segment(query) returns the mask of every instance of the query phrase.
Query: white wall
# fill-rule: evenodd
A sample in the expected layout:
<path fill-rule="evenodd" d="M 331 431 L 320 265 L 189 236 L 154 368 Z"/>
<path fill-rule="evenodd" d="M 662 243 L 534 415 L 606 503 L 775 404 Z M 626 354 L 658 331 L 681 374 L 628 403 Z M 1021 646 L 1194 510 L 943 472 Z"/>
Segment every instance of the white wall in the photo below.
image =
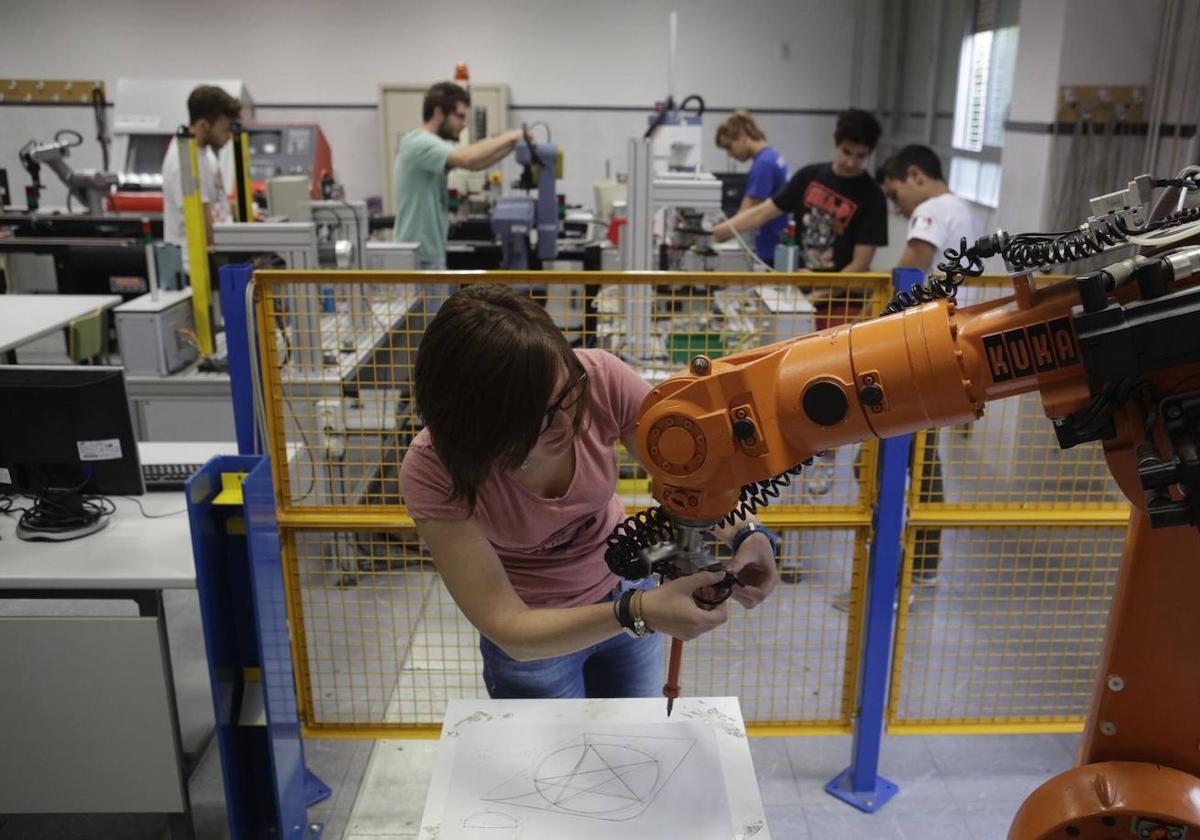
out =
<path fill-rule="evenodd" d="M 113 93 L 118 77 L 240 77 L 260 106 L 259 119 L 315 120 L 321 124 L 333 148 L 335 165 L 353 198 L 379 193 L 381 181 L 378 119 L 374 110 L 379 82 L 427 83 L 451 76 L 455 62 L 468 61 L 474 80 L 509 84 L 514 119 L 547 118 L 566 153 L 568 199 L 590 203 L 590 182 L 602 177 L 605 158 L 622 170 L 627 136 L 645 127 L 643 112 L 542 111 L 535 106 L 649 106 L 667 90 L 667 18 L 673 6 L 680 10 L 676 92 L 703 94 L 710 106 L 837 111 L 853 101 L 874 107 L 881 0 L 830 3 L 819 0 L 750 0 L 736 5 L 718 0 L 569 3 L 535 0 L 510 5 L 474 0 L 439 5 L 389 0 L 338 3 L 274 0 L 188 4 L 143 0 L 98 3 L 78 0 L 5 0 L 0 28 L 0 78 L 103 78 Z M 98 164 L 88 112 L 79 108 L 0 108 L 0 166 L 8 168 L 18 204 L 25 179 L 14 150 L 26 140 L 64 126 L 78 129 L 90 140 L 73 161 L 78 166 Z M 794 165 L 829 156 L 833 119 L 820 114 L 764 116 L 769 134 Z M 718 166 L 717 149 L 705 148 L 705 165 Z M 706 147 L 720 115 L 705 120 Z M 348 106 L 316 109 L 305 105 Z"/>
<path fill-rule="evenodd" d="M 1059 86 L 1065 85 L 1151 85 L 1153 75 L 1164 0 L 1143 0 L 1135 5 L 1123 0 L 1022 0 L 1017 66 L 1010 121 L 1048 124 L 1055 119 Z M 997 216 L 998 225 L 1012 231 L 1046 229 L 1052 224 L 1048 216 L 1059 179 L 1055 164 L 1061 155 L 1054 154 L 1056 140 L 1048 134 L 1006 131 L 1001 196 Z M 1173 109 L 1167 120 L 1179 119 L 1178 107 Z M 1124 184 L 1123 180 L 1106 188 L 1112 190 Z"/>

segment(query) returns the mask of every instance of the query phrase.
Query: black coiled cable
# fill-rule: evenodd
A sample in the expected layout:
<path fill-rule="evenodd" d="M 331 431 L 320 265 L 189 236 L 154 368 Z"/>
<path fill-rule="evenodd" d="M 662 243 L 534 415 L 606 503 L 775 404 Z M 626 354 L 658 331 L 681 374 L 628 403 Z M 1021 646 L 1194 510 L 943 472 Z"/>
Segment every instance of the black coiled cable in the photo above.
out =
<path fill-rule="evenodd" d="M 1060 234 L 1020 234 L 1015 236 L 1005 245 L 1002 254 L 1011 270 L 1024 271 L 1048 265 L 1072 262 L 1088 258 L 1101 253 L 1108 248 L 1126 242 L 1130 233 L 1127 223 L 1117 216 L 1096 227 Z"/>
<path fill-rule="evenodd" d="M 1013 271 L 1024 271 L 1056 264 L 1064 264 L 1096 256 L 1111 247 L 1126 243 L 1133 232 L 1122 218 L 1115 217 L 1099 225 L 1093 224 L 1081 230 L 1057 234 L 1020 234 L 1011 238 L 1002 251 L 1002 256 Z M 1200 206 L 1183 209 L 1150 223 L 1135 233 L 1144 234 L 1159 231 L 1200 220 Z"/>
<path fill-rule="evenodd" d="M 801 463 L 772 478 L 743 485 L 740 492 L 738 504 L 720 521 L 720 525 L 735 525 L 738 521 L 743 521 L 780 496 L 782 490 L 791 484 L 793 476 L 800 475 L 804 467 L 812 464 L 814 456 L 810 456 Z"/>
<path fill-rule="evenodd" d="M 660 570 L 647 568 L 641 554 L 642 550 L 661 543 L 675 541 L 675 532 L 670 517 L 659 505 L 629 517 L 614 528 L 607 539 L 605 562 L 613 573 L 627 579 L 640 579 Z M 782 490 L 791 484 L 794 476 L 800 475 L 804 466 L 812 465 L 813 456 L 773 478 L 744 485 L 740 490 L 738 503 L 717 525 L 733 525 L 748 518 L 780 495 Z"/>
<path fill-rule="evenodd" d="M 655 506 L 629 517 L 614 528 L 607 539 L 605 562 L 613 573 L 625 579 L 636 580 L 646 577 L 650 570 L 646 569 L 640 554 L 642 550 L 663 542 L 673 542 L 675 534 L 671 519 L 660 506 Z"/>
<path fill-rule="evenodd" d="M 983 258 L 995 254 L 994 237 L 986 237 L 977 241 L 975 245 L 969 247 L 965 237 L 960 240 L 959 249 L 947 248 L 943 253 L 944 261 L 936 266 L 942 275 L 928 274 L 925 284 L 917 284 L 910 290 L 898 292 L 883 310 L 882 315 L 894 314 L 908 308 L 940 299 L 954 299 L 958 288 L 967 278 L 981 276 L 983 272 Z"/>

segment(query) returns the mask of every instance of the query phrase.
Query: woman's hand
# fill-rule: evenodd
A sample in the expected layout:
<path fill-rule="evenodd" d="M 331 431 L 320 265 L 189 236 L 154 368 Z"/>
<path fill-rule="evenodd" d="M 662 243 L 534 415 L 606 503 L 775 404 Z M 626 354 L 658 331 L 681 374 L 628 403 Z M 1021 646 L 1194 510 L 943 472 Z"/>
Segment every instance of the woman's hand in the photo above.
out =
<path fill-rule="evenodd" d="M 771 542 L 763 535 L 752 534 L 744 539 L 727 568 L 738 577 L 739 585 L 733 586 L 732 597 L 745 609 L 753 609 L 769 596 L 779 581 L 779 577 Z"/>
<path fill-rule="evenodd" d="M 718 584 L 725 578 L 725 571 L 715 572 L 700 572 L 672 580 L 646 592 L 642 600 L 644 620 L 650 629 L 683 641 L 689 641 L 723 624 L 728 617 L 725 603 L 710 609 L 701 608 L 692 598 L 692 594 L 702 588 Z"/>

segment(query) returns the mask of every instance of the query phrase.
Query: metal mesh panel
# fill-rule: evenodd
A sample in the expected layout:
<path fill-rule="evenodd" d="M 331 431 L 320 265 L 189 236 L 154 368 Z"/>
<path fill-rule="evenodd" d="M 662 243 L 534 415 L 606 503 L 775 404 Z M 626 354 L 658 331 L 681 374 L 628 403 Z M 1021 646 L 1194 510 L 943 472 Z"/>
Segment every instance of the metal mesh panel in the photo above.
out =
<path fill-rule="evenodd" d="M 437 730 L 446 698 L 483 696 L 476 632 L 453 604 L 414 531 L 400 495 L 399 467 L 420 424 L 411 400 L 412 363 L 425 325 L 458 282 L 507 282 L 542 303 L 574 346 L 603 348 L 619 356 L 652 384 L 675 374 L 698 352 L 717 357 L 875 315 L 891 295 L 882 276 L 804 275 L 804 287 L 763 285 L 764 275 L 548 273 L 436 276 L 444 285 L 422 285 L 431 275 L 397 273 L 259 272 L 255 276 L 262 372 L 261 387 L 278 500 L 303 719 L 308 730 L 367 735 Z M 734 605 L 728 625 L 685 647 L 684 690 L 692 694 L 738 694 L 750 726 L 846 730 L 852 714 L 862 595 L 877 446 L 873 442 L 822 455 L 766 513 L 764 519 L 784 535 L 781 562 L 787 578 L 768 602 L 750 613 Z M 619 494 L 631 512 L 653 504 L 645 474 L 618 445 Z"/>
<path fill-rule="evenodd" d="M 402 509 L 396 478 L 406 447 L 421 427 L 410 394 L 412 365 L 424 326 L 455 285 L 419 285 L 412 281 L 422 275 L 349 273 L 258 272 L 255 277 L 267 284 L 260 298 L 260 339 L 266 364 L 264 388 L 267 414 L 278 421 L 272 428 L 271 451 L 291 450 L 279 478 L 283 509 L 355 507 L 365 505 Z M 628 275 L 536 275 L 538 286 L 519 283 L 510 275 L 471 276 L 469 280 L 501 279 L 541 302 L 574 346 L 603 348 L 621 357 L 650 384 L 663 381 L 683 369 L 692 355 L 703 353 L 716 358 L 875 315 L 887 299 L 887 284 L 880 278 L 860 279 L 811 275 L 808 287 L 766 286 L 754 275 L 648 275 L 670 281 L 671 285 L 630 284 Z M 780 499 L 780 505 L 803 506 L 813 500 L 845 510 L 866 510 L 871 500 L 862 491 L 861 475 L 871 475 L 875 446 L 867 444 L 830 454 L 815 465 L 803 494 Z M 652 505 L 645 473 L 618 447 L 622 494 L 630 505 Z M 708 285 L 688 285 L 688 276 Z"/>
<path fill-rule="evenodd" d="M 335 728 L 438 725 L 448 697 L 484 696 L 476 634 L 450 598 L 413 529 L 373 531 L 291 531 L 285 545 L 285 562 L 291 574 L 291 612 L 302 631 L 296 634 L 299 682 L 309 688 L 305 719 L 320 726 Z"/>
<path fill-rule="evenodd" d="M 888 725 L 896 732 L 1030 731 L 1079 728 L 1085 716 L 1124 539 L 1129 506 L 1110 475 L 1099 443 L 1061 451 L 1037 394 L 989 403 L 982 419 L 972 424 L 916 434 Z M 1012 293 L 1004 280 L 982 278 L 959 289 L 959 305 L 968 305 Z"/>
<path fill-rule="evenodd" d="M 485 697 L 477 633 L 454 604 L 414 530 L 366 531 L 290 530 L 284 549 L 291 580 L 291 613 L 295 618 L 299 683 L 310 688 L 304 714 L 313 728 L 366 730 L 440 727 L 445 701 L 453 697 Z M 782 528 L 781 560 L 788 576 L 768 601 L 752 612 L 734 608 L 726 626 L 684 646 L 683 685 L 688 695 L 739 695 L 746 718 L 758 724 L 845 727 L 853 697 L 853 659 L 858 647 L 857 617 L 862 596 L 863 529 L 819 528 Z M 832 608 L 833 601 L 849 592 L 849 612 Z"/>
<path fill-rule="evenodd" d="M 732 606 L 728 624 L 684 646 L 683 683 L 688 694 L 706 696 L 737 695 L 746 720 L 760 727 L 768 724 L 776 728 L 847 727 L 853 714 L 866 560 L 866 528 L 780 527 L 783 581 L 768 600 L 751 612 Z"/>
<path fill-rule="evenodd" d="M 907 551 L 914 561 L 906 565 L 889 715 L 892 731 L 967 730 L 978 727 L 1033 731 L 1041 724 L 1079 725 L 1088 706 L 1125 532 L 1123 527 L 998 526 L 909 532 Z M 940 559 L 936 587 L 913 582 L 912 568 Z M 934 546 L 931 534 L 940 535 L 940 546 Z"/>

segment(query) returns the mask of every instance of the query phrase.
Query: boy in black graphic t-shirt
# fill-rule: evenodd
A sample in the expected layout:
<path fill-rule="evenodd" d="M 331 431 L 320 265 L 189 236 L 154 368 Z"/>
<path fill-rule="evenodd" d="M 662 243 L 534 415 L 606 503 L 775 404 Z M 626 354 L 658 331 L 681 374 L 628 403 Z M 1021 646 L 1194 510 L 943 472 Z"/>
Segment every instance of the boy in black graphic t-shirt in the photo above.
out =
<path fill-rule="evenodd" d="M 873 116 L 864 111 L 852 109 L 840 113 L 834 137 L 835 151 L 832 162 L 803 166 L 772 198 L 742 212 L 713 229 L 714 239 L 721 242 L 733 237 L 733 229 L 740 233 L 753 230 L 786 212 L 794 214 L 803 266 L 812 271 L 858 272 L 869 271 L 876 248 L 887 244 L 887 206 L 883 192 L 866 171 L 865 165 L 880 136 L 880 126 Z"/>

